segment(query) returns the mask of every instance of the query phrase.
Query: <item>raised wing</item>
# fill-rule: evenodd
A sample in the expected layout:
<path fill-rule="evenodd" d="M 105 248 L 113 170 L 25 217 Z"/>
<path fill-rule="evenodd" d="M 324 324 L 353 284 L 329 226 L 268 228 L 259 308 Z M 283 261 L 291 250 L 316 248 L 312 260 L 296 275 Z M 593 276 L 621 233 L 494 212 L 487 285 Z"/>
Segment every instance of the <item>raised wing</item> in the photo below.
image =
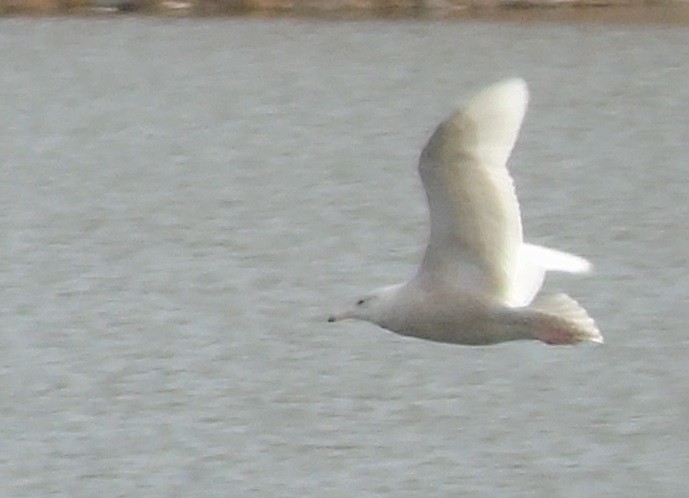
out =
<path fill-rule="evenodd" d="M 516 140 L 527 107 L 528 93 L 525 81 L 513 78 L 488 88 L 471 99 L 467 105 L 438 126 L 421 154 L 419 170 L 426 191 L 430 214 L 430 238 L 420 269 L 420 276 L 430 276 L 436 284 L 442 281 L 468 292 L 486 294 L 504 301 L 508 299 L 511 283 L 517 268 L 522 237 L 521 218 L 512 180 L 506 168 L 506 163 Z"/>

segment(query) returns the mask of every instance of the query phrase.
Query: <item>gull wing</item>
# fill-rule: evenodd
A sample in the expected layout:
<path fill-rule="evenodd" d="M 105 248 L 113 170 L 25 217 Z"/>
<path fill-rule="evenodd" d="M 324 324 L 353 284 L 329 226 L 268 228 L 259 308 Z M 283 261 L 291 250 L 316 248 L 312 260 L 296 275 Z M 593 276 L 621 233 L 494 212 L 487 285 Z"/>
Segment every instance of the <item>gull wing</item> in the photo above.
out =
<path fill-rule="evenodd" d="M 428 245 L 419 272 L 419 277 L 430 277 L 435 285 L 443 282 L 464 291 L 488 295 L 504 301 L 508 300 L 519 261 L 519 250 L 522 244 L 521 216 L 512 180 L 506 168 L 506 163 L 515 143 L 527 107 L 528 95 L 526 84 L 522 79 L 512 79 L 491 86 L 472 98 L 466 105 L 437 127 L 421 154 L 419 165 L 419 172 L 426 191 L 430 215 L 430 235 Z"/>
<path fill-rule="evenodd" d="M 589 273 L 592 269 L 591 263 L 585 259 L 576 255 L 553 249 L 532 244 L 525 243 L 520 247 L 517 269 L 505 302 L 511 306 L 525 306 L 531 303 L 541 287 L 547 271 L 554 271 L 572 273 Z"/>

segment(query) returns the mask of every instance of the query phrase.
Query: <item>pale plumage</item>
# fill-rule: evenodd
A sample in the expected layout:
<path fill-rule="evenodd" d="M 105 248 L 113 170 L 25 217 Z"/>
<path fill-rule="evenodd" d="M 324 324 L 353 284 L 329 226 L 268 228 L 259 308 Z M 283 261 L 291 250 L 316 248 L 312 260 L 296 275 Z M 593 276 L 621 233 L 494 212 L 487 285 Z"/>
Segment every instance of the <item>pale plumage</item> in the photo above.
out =
<path fill-rule="evenodd" d="M 487 344 L 519 339 L 537 339 L 550 344 L 572 344 L 584 341 L 602 342 L 602 338 L 593 321 L 576 301 L 562 294 L 533 300 L 540 289 L 547 269 L 576 273 L 590 271 L 590 264 L 580 257 L 523 242 L 520 210 L 512 180 L 506 167 L 507 160 L 515 143 L 526 110 L 528 95 L 526 84 L 521 79 L 512 79 L 487 88 L 438 126 L 421 153 L 419 171 L 427 195 L 430 217 L 430 234 L 428 246 L 417 274 L 407 283 L 380 289 L 359 300 L 352 309 L 330 317 L 330 321 L 348 318 L 363 319 L 400 334 L 436 341 L 463 344 Z"/>

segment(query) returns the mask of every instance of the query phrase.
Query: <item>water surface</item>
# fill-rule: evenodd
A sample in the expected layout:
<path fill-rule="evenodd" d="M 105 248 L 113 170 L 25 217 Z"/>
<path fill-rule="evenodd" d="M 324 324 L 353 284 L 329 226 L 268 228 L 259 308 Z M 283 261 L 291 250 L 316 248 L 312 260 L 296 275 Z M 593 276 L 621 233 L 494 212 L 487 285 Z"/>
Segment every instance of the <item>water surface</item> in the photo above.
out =
<path fill-rule="evenodd" d="M 0 206 L 1 416 L 0 492 L 4 496 L 457 496 L 684 496 L 689 472 L 687 286 L 689 159 L 689 68 L 684 55 L 689 31 L 670 27 L 486 24 L 431 22 L 342 22 L 219 20 L 168 20 L 125 18 L 117 20 L 20 19 L 0 21 L 3 69 L 0 73 Z M 416 154 L 434 127 L 459 102 L 487 83 L 517 74 L 529 80 L 533 100 L 512 163 L 528 239 L 581 254 L 593 260 L 598 272 L 588 278 L 550 277 L 546 289 L 570 292 L 596 317 L 608 343 L 602 347 L 550 348 L 534 343 L 515 343 L 486 348 L 448 346 L 399 337 L 364 323 L 327 324 L 326 315 L 360 292 L 405 279 L 415 268 L 426 232 L 424 196 L 415 172 Z"/>

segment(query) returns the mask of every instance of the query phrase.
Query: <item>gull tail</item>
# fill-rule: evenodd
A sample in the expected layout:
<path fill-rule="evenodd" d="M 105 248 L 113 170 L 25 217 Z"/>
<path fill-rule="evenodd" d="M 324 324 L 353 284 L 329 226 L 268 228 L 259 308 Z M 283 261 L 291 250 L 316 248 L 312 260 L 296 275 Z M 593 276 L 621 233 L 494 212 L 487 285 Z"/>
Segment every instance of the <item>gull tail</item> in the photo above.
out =
<path fill-rule="evenodd" d="M 586 342 L 604 343 L 603 338 L 594 321 L 580 304 L 565 294 L 556 294 L 537 298 L 529 308 L 540 313 L 541 318 L 536 325 L 535 338 L 552 345 L 565 345 Z"/>

